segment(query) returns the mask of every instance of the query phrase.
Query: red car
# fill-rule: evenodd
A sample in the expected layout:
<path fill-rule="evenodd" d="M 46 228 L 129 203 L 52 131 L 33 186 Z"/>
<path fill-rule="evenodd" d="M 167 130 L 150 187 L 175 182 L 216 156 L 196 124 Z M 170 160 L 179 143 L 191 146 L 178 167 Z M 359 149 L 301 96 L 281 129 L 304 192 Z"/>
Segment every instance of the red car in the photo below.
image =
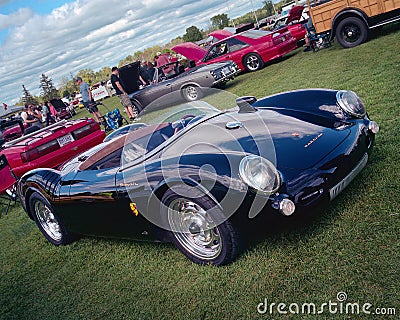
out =
<path fill-rule="evenodd" d="M 28 127 L 28 124 L 24 123 L 22 119 L 20 118 L 15 118 L 10 120 L 6 120 L 0 119 L 0 146 L 5 142 L 10 141 L 14 139 L 19 138 Z"/>
<path fill-rule="evenodd" d="M 287 28 L 284 28 L 273 32 L 251 29 L 238 34 L 228 34 L 224 39 L 213 44 L 207 51 L 193 43 L 188 42 L 177 45 L 171 49 L 187 58 L 195 61 L 199 64 L 209 64 L 229 60 L 233 60 L 239 67 L 243 71 L 255 71 L 263 67 L 264 63 L 277 58 L 296 49 L 296 40 L 290 33 Z"/>
<path fill-rule="evenodd" d="M 0 193 L 13 186 L 17 179 L 30 170 L 41 167 L 50 168 L 54 168 L 80 153 L 102 142 L 105 137 L 105 133 L 93 119 L 82 119 L 80 120 L 68 121 L 64 120 L 39 130 L 5 143 L 1 146 L 0 153 Z"/>
<path fill-rule="evenodd" d="M 283 17 L 277 20 L 271 30 L 278 30 L 287 27 L 290 32 L 294 38 L 296 38 L 298 46 L 302 46 L 305 42 L 304 39 L 307 31 L 303 23 L 307 23 L 307 20 L 300 21 L 303 15 L 304 7 L 302 6 L 294 6 L 289 12 L 288 17 Z"/>

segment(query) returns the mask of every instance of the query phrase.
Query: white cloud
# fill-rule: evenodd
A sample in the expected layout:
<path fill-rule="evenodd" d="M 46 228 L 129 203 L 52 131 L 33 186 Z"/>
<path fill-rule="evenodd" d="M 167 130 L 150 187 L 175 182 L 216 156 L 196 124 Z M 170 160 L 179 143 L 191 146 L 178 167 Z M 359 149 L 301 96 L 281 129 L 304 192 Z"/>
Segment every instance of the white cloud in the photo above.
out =
<path fill-rule="evenodd" d="M 34 14 L 33 10 L 32 10 L 28 8 L 20 8 L 18 11 L 13 13 L 9 15 L 0 14 L 0 30 L 2 30 L 10 28 L 24 25 Z"/>
<path fill-rule="evenodd" d="M 39 80 L 42 72 L 51 77 L 56 83 L 62 78 L 85 68 L 97 70 L 105 66 L 113 66 L 129 54 L 157 44 L 163 44 L 176 37 L 184 34 L 187 27 L 195 25 L 202 29 L 208 24 L 211 17 L 220 13 L 226 13 L 235 16 L 251 10 L 251 1 L 233 0 L 228 1 L 214 0 L 135 0 L 127 1 L 105 0 L 77 0 L 55 9 L 51 14 L 45 16 L 35 15 L 31 9 L 21 9 L 7 16 L 0 15 L 0 29 L 9 28 L 9 37 L 0 45 L 0 101 L 10 103 L 21 97 L 23 83 L 32 94 L 39 94 Z M 259 8 L 262 4 L 262 0 L 252 0 Z M 0 5 L 6 1 L 0 0 Z M 229 3 L 229 13 L 227 8 Z"/>

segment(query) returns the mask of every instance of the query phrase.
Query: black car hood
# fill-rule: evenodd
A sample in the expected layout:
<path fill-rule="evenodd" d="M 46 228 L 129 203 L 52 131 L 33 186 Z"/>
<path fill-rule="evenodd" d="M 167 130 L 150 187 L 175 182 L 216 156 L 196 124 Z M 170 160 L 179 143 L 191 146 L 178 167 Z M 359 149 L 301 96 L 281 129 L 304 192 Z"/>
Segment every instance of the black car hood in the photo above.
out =
<path fill-rule="evenodd" d="M 344 127 L 337 129 L 330 119 L 310 115 L 308 121 L 295 113 L 291 114 L 285 114 L 272 110 L 259 110 L 254 113 L 226 113 L 211 119 L 197 126 L 193 139 L 199 141 L 199 137 L 207 137 L 208 143 L 204 145 L 204 150 L 212 143 L 220 151 L 243 151 L 247 153 L 257 154 L 276 162 L 278 169 L 284 168 L 303 169 L 311 167 L 317 163 L 339 145 L 349 134 L 350 130 Z M 236 122 L 241 124 L 232 129 L 226 129 L 228 123 L 232 124 Z M 188 145 L 197 143 L 190 140 L 188 132 Z M 206 150 L 199 151 L 197 152 L 206 152 Z"/>

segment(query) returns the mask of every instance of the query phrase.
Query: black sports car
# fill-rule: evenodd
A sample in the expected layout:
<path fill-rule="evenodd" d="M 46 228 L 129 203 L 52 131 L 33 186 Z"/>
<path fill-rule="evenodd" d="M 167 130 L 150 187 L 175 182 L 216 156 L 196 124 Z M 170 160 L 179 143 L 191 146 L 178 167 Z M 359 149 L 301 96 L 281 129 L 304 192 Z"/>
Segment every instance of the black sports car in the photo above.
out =
<path fill-rule="evenodd" d="M 196 101 L 180 106 L 159 124 L 135 126 L 130 133 L 117 136 L 69 161 L 58 170 L 48 169 L 36 169 L 24 175 L 18 185 L 18 191 L 23 207 L 47 239 L 55 245 L 64 245 L 76 239 L 78 234 L 161 241 L 171 241 L 194 263 L 220 265 L 227 264 L 236 258 L 242 243 L 242 235 L 265 227 L 273 219 L 287 221 L 324 207 L 340 193 L 367 164 L 379 126 L 370 120 L 361 99 L 353 92 L 318 89 L 281 93 L 258 100 L 253 97 L 237 98 L 237 107 L 226 111 L 219 111 L 203 101 Z"/>
<path fill-rule="evenodd" d="M 163 105 L 168 104 L 172 104 L 181 98 L 188 101 L 193 101 L 201 98 L 206 88 L 223 88 L 226 83 L 239 73 L 239 68 L 234 62 L 230 61 L 225 61 L 227 62 L 196 66 L 191 61 L 189 69 L 185 71 L 185 67 L 177 62 L 168 64 L 156 69 L 153 80 L 151 84 L 140 89 L 138 82 L 140 72 L 139 65 L 139 61 L 119 68 L 120 78 L 123 83 L 125 88 L 131 99 L 133 105 L 138 113 L 154 101 L 158 99 Z M 170 65 L 174 70 L 171 75 L 165 75 L 162 69 Z M 170 97 L 171 101 L 165 101 L 165 97 Z M 176 94 L 172 96 L 173 91 Z"/>

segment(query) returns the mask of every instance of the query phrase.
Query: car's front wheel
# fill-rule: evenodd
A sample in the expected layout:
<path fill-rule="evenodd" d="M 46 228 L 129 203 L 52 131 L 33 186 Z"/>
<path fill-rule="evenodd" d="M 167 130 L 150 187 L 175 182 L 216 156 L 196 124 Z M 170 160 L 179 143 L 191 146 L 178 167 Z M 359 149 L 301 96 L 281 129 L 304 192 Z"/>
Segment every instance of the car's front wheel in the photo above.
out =
<path fill-rule="evenodd" d="M 238 233 L 229 220 L 223 218 L 223 213 L 208 196 L 202 194 L 198 189 L 185 185 L 173 190 L 168 190 L 164 195 L 162 199 L 164 206 L 164 210 L 163 214 L 168 224 L 170 239 L 181 252 L 192 261 L 198 264 L 226 265 L 234 260 L 239 253 L 240 242 Z"/>
<path fill-rule="evenodd" d="M 193 101 L 200 99 L 202 97 L 202 93 L 200 88 L 198 86 L 194 85 L 188 85 L 182 89 L 182 93 L 183 97 L 185 100 L 190 102 Z"/>
<path fill-rule="evenodd" d="M 51 205 L 48 200 L 44 198 L 40 193 L 34 192 L 31 196 L 29 200 L 29 206 L 35 222 L 39 229 L 49 242 L 55 245 L 65 245 L 70 243 L 76 240 L 77 236 L 66 229 L 63 225 L 60 220 L 55 213 Z"/>
<path fill-rule="evenodd" d="M 244 67 L 245 67 L 247 71 L 251 72 L 256 71 L 260 69 L 264 66 L 264 63 L 261 57 L 256 53 L 250 53 L 244 57 Z"/>
<path fill-rule="evenodd" d="M 132 109 L 134 113 L 134 114 L 138 116 L 143 109 L 142 105 L 138 102 L 134 101 L 131 101 L 132 105 Z"/>

